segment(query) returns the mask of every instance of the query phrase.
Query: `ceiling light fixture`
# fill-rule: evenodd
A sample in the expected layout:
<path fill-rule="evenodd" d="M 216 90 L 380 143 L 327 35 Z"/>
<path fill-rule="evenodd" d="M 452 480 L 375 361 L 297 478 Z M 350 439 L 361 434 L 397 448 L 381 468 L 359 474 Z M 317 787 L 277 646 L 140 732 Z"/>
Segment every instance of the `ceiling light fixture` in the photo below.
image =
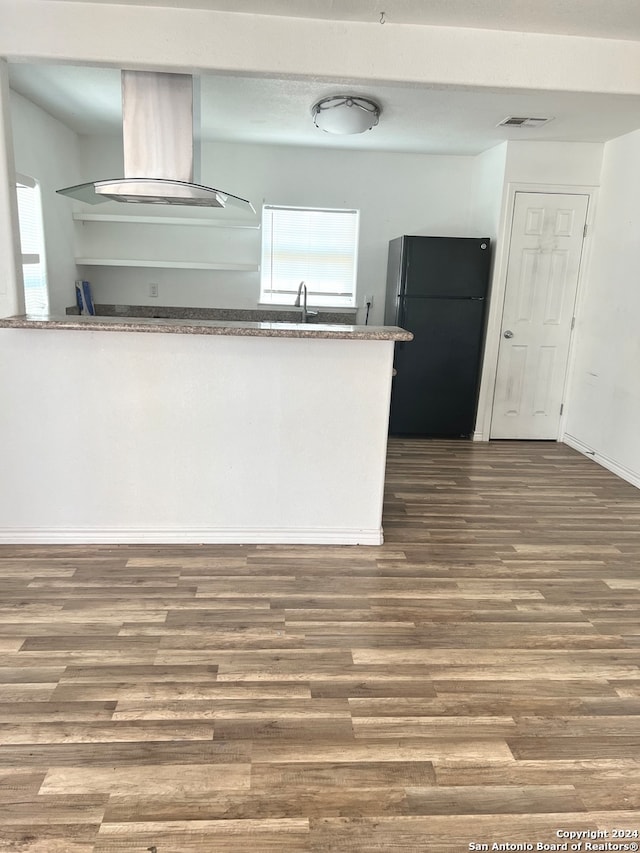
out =
<path fill-rule="evenodd" d="M 380 106 L 370 99 L 351 95 L 338 95 L 325 98 L 317 102 L 312 109 L 314 124 L 323 131 L 334 134 L 345 135 L 361 133 L 372 128 L 378 124 L 381 111 Z"/>

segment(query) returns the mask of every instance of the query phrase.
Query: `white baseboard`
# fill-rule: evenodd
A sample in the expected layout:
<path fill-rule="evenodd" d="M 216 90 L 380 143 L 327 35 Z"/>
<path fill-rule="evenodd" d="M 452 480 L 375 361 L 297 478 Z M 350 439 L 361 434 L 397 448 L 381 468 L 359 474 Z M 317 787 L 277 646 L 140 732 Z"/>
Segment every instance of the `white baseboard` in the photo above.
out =
<path fill-rule="evenodd" d="M 476 442 L 477 441 L 488 441 L 488 439 L 485 439 L 484 435 L 482 431 L 475 431 L 472 435 L 472 441 Z"/>
<path fill-rule="evenodd" d="M 634 471 L 606 456 L 598 452 L 575 437 L 567 433 L 565 433 L 561 441 L 594 461 L 600 465 L 636 487 L 640 489 L 640 473 Z"/>
<path fill-rule="evenodd" d="M 380 545 L 384 542 L 382 528 L 371 529 L 331 528 L 193 528 L 58 528 L 35 527 L 31 528 L 0 528 L 0 544 L 225 544 L 295 544 L 328 545 Z"/>

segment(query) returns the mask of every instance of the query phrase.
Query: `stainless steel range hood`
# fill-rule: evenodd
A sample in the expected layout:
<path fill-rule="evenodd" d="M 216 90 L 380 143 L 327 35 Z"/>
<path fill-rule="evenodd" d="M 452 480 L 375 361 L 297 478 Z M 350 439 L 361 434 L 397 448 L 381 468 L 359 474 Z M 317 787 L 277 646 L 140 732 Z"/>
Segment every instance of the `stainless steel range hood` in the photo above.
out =
<path fill-rule="evenodd" d="M 96 181 L 58 190 L 62 194 L 94 205 L 111 200 L 130 203 L 165 204 L 223 208 L 227 206 L 238 207 L 256 213 L 249 201 L 224 191 L 194 183 L 194 161 L 195 157 L 193 80 L 192 75 L 154 72 L 122 71 L 124 177 Z"/>

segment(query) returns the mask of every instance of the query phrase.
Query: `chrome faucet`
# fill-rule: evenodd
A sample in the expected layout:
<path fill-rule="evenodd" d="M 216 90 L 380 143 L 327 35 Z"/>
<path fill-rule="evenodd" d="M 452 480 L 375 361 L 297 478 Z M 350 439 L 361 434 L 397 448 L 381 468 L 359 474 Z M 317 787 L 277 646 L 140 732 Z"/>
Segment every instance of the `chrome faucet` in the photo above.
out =
<path fill-rule="evenodd" d="M 304 281 L 301 281 L 297 293 L 296 299 L 294 303 L 294 307 L 301 307 L 302 323 L 306 323 L 308 317 L 314 317 L 318 316 L 318 312 L 316 311 L 307 310 L 307 287 Z"/>

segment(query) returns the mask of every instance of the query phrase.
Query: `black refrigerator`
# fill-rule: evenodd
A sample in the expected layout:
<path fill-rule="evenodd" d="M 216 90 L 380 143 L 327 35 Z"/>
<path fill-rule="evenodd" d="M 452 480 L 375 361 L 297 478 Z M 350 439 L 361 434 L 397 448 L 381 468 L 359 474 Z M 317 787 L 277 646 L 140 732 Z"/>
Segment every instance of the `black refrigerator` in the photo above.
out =
<path fill-rule="evenodd" d="M 399 326 L 412 332 L 415 340 L 396 344 L 390 418 L 390 434 L 395 435 L 414 435 L 440 437 L 469 437 L 473 432 L 476 415 L 484 334 L 490 263 L 490 240 L 485 238 L 402 236 L 389 243 L 385 324 Z"/>

